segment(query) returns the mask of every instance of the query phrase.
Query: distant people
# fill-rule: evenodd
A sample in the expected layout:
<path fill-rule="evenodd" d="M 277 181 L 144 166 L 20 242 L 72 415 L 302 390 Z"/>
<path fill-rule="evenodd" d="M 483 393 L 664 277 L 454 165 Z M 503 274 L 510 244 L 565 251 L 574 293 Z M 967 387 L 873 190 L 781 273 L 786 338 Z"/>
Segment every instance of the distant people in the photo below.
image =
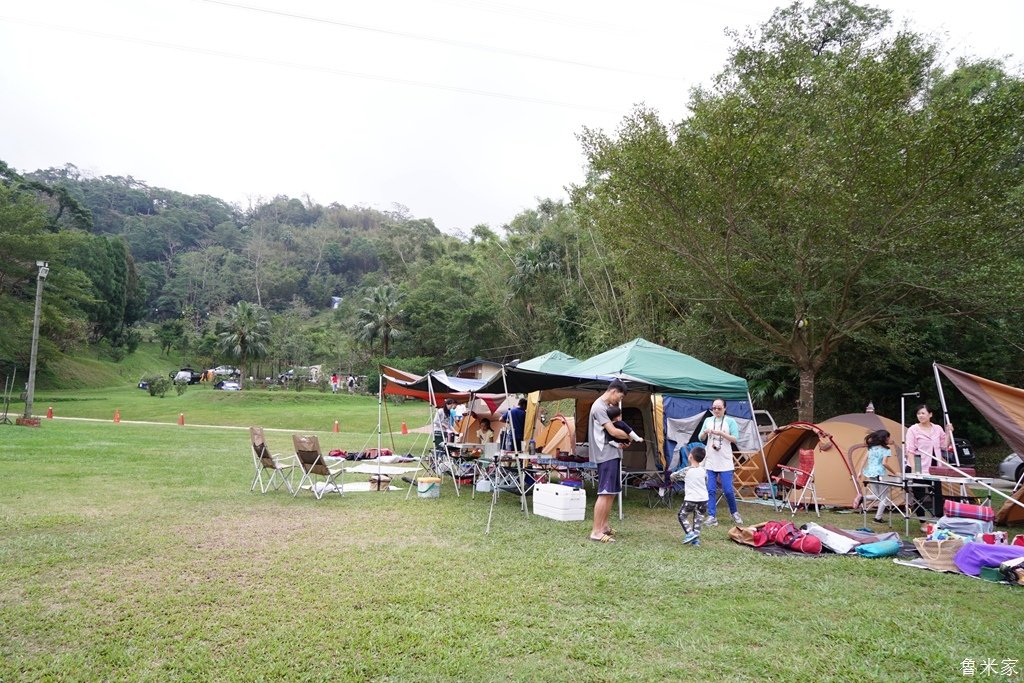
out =
<path fill-rule="evenodd" d="M 735 420 L 726 415 L 726 401 L 721 398 L 714 400 L 711 407 L 712 415 L 706 418 L 697 439 L 706 443 L 706 458 L 704 464 L 707 474 L 707 484 L 709 499 L 709 515 L 706 522 L 706 526 L 717 526 L 717 490 L 716 483 L 720 483 L 728 505 L 729 510 L 736 525 L 742 525 L 743 521 L 738 512 L 733 483 L 734 464 L 732 446 L 738 441 L 739 429 Z"/>
<path fill-rule="evenodd" d="M 437 409 L 433 422 L 433 434 L 435 446 L 441 447 L 452 440 L 453 431 L 452 424 L 453 409 L 456 402 L 452 399 L 446 399 L 441 407 Z"/>
<path fill-rule="evenodd" d="M 609 383 L 608 388 L 591 406 L 588 423 L 589 461 L 596 463 L 598 475 L 597 499 L 594 508 L 594 520 L 590 536 L 591 541 L 606 543 L 614 543 L 614 531 L 607 523 L 614 499 L 621 491 L 621 455 L 622 441 L 630 439 L 627 433 L 614 426 L 608 414 L 609 407 L 619 405 L 626 393 L 625 383 L 616 379 Z"/>
<path fill-rule="evenodd" d="M 476 432 L 477 442 L 482 444 L 491 443 L 494 441 L 494 434 L 489 418 L 484 418 L 480 420 L 480 425 Z"/>
<path fill-rule="evenodd" d="M 332 389 L 332 393 L 337 394 L 340 386 L 340 378 L 336 372 L 331 375 L 330 381 Z"/>
<path fill-rule="evenodd" d="M 878 504 L 874 518 L 875 522 L 882 522 L 886 506 L 887 494 L 887 486 L 879 482 L 880 478 L 887 474 L 883 461 L 891 455 L 892 439 L 890 433 L 883 429 L 869 433 L 865 438 L 865 444 L 868 448 L 866 462 L 862 474 L 869 482 L 869 486 Z"/>
<path fill-rule="evenodd" d="M 353 394 L 355 389 L 356 381 L 355 377 L 350 373 L 347 378 L 347 388 L 349 394 Z"/>
<path fill-rule="evenodd" d="M 512 408 L 506 412 L 501 420 L 510 425 L 511 431 L 506 431 L 503 441 L 503 449 L 518 452 L 522 452 L 522 444 L 525 432 L 527 399 L 523 398 L 518 401 L 517 406 Z"/>
<path fill-rule="evenodd" d="M 681 506 L 678 513 L 678 520 L 684 532 L 683 543 L 699 546 L 702 526 L 707 513 L 709 496 L 706 471 L 702 465 L 706 456 L 706 450 L 699 446 L 691 450 L 688 457 L 688 467 L 673 473 L 671 477 L 673 481 L 684 480 L 684 502 Z M 692 526 L 688 523 L 688 518 L 692 515 Z"/>
<path fill-rule="evenodd" d="M 953 431 L 953 425 L 948 422 L 945 429 L 930 422 L 933 414 L 927 404 L 922 404 L 916 409 L 917 424 L 911 426 L 906 433 L 906 451 L 908 455 L 907 469 L 911 471 L 914 456 L 920 456 L 921 462 L 921 473 L 929 474 L 931 466 L 942 463 L 942 453 L 948 449 Z"/>
<path fill-rule="evenodd" d="M 628 439 L 620 439 L 612 437 L 615 441 L 625 444 L 632 442 L 642 443 L 643 439 L 624 421 L 619 419 L 622 413 L 621 408 L 617 405 L 613 405 L 608 408 L 607 414 L 615 427 L 629 435 Z"/>

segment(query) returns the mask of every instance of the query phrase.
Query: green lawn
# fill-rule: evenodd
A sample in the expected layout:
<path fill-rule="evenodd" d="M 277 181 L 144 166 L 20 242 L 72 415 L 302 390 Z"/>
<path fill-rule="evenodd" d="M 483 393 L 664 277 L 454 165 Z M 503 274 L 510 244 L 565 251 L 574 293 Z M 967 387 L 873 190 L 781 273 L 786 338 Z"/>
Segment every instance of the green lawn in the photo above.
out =
<path fill-rule="evenodd" d="M 536 680 L 923 681 L 960 680 L 963 659 L 1024 659 L 1024 590 L 899 567 L 886 560 L 765 557 L 728 541 L 725 527 L 708 529 L 701 548 L 681 547 L 674 510 L 648 510 L 637 495 L 627 499 L 627 518 L 618 524 L 620 543 L 608 546 L 587 542 L 588 522 L 555 522 L 521 513 L 513 496 L 501 497 L 491 534 L 485 534 L 489 497 L 457 498 L 447 484 L 439 500 L 405 499 L 404 493 L 346 495 L 317 501 L 310 496 L 249 493 L 252 470 L 245 432 L 184 427 L 45 420 L 41 429 L 0 427 L 5 488 L 0 514 L 0 680 L 250 681 L 255 680 Z M 274 402 L 258 420 L 224 408 L 208 416 L 275 427 L 308 414 Z M 771 517 L 771 508 L 743 504 L 742 513 L 753 523 Z M 859 527 L 860 516 L 826 514 L 825 520 Z M 285 451 L 287 434 L 271 433 L 271 445 Z M 61 410 L 87 406 L 89 401 L 69 401 Z M 335 399 L 342 408 L 359 400 Z M 317 410 L 319 396 L 303 409 Z"/>
<path fill-rule="evenodd" d="M 313 388 L 300 392 L 257 389 L 240 392 L 216 391 L 209 384 L 191 385 L 181 397 L 173 389 L 163 398 L 149 396 L 147 391 L 128 386 L 59 391 L 39 391 L 36 396 L 34 414 L 43 416 L 51 406 L 57 419 L 68 417 L 113 420 L 114 411 L 118 410 L 122 421 L 140 421 L 176 424 L 182 414 L 187 425 L 210 425 L 244 427 L 257 424 L 263 427 L 316 432 L 331 432 L 335 421 L 339 421 L 339 434 L 332 437 L 330 448 L 360 449 L 377 430 L 378 404 L 375 396 L 322 393 Z M 392 431 L 396 446 L 402 449 L 413 448 L 417 439 L 412 435 L 403 439 L 400 434 L 402 421 L 411 429 L 426 425 L 432 415 L 427 404 L 420 401 L 406 401 L 398 405 L 386 400 L 381 408 L 385 446 L 391 447 Z M 24 404 L 15 401 L 11 408 L 12 414 L 21 414 Z M 421 435 L 418 440 L 421 446 L 426 436 Z"/>

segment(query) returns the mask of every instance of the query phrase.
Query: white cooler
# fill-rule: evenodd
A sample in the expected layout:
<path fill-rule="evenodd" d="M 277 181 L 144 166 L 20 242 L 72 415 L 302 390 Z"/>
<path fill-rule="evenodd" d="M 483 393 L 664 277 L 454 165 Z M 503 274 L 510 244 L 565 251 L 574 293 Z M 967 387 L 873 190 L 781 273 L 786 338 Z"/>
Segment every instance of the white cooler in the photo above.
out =
<path fill-rule="evenodd" d="M 584 521 L 586 510 L 586 492 L 582 489 L 578 489 L 558 484 L 537 484 L 533 490 L 533 508 L 534 514 L 560 521 Z"/>

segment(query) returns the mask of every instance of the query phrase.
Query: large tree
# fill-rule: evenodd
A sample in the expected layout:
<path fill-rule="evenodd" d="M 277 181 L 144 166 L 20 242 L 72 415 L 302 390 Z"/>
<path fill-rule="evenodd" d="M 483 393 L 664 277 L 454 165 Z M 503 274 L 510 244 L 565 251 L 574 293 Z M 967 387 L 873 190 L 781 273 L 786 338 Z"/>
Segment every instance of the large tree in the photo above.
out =
<path fill-rule="evenodd" d="M 1021 142 L 1024 131 L 1024 87 L 995 63 L 961 63 L 948 73 L 941 69 L 939 48 L 913 32 L 892 30 L 888 13 L 840 0 L 780 8 L 762 28 L 737 37 L 726 67 L 711 86 L 693 91 L 689 116 L 673 126 L 662 122 L 656 113 L 641 108 L 625 120 L 615 137 L 589 130 L 582 137 L 591 167 L 590 181 L 573 194 L 580 211 L 637 266 L 636 277 L 662 292 L 679 314 L 706 323 L 708 347 L 725 345 L 746 358 L 785 362 L 799 370 L 801 419 L 813 419 L 815 375 L 842 346 L 868 334 L 895 347 L 901 344 L 900 328 L 938 317 L 1015 306 L 1020 302 Z"/>
<path fill-rule="evenodd" d="M 359 328 L 358 337 L 372 347 L 378 339 L 382 344 L 382 352 L 385 359 L 389 356 L 391 344 L 402 336 L 401 326 L 404 320 L 405 314 L 402 308 L 403 295 L 389 283 L 372 288 L 364 298 L 363 307 L 358 310 L 357 315 Z"/>

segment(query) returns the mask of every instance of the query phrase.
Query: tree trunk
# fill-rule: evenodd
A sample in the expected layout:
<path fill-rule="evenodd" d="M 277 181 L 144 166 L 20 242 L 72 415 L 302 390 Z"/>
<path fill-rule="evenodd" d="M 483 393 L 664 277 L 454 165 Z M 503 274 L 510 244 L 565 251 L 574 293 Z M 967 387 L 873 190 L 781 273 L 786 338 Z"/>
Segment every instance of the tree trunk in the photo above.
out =
<path fill-rule="evenodd" d="M 798 420 L 806 422 L 814 422 L 814 386 L 816 370 L 808 368 L 801 368 L 799 374 L 799 383 Z"/>

